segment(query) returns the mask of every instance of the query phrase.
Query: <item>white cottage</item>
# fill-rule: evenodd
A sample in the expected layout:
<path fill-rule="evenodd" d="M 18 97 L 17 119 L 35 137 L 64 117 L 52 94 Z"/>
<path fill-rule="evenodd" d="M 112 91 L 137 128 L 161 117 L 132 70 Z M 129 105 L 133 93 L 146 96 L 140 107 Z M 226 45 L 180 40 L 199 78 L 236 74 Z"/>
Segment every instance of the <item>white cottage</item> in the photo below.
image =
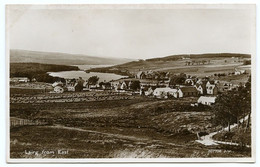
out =
<path fill-rule="evenodd" d="M 217 86 L 216 86 L 214 81 L 208 81 L 206 85 L 206 88 L 207 94 L 212 95 L 217 95 L 218 91 L 218 90 Z"/>
<path fill-rule="evenodd" d="M 60 80 L 59 82 L 54 82 L 52 85 L 52 87 L 61 86 L 63 86 L 63 84 Z"/>
<path fill-rule="evenodd" d="M 64 91 L 63 87 L 59 86 L 55 86 L 54 88 L 54 92 L 57 93 L 63 93 Z"/>
<path fill-rule="evenodd" d="M 176 96 L 175 94 L 177 93 L 177 89 L 173 89 L 168 87 L 164 88 L 157 88 L 153 91 L 153 95 L 156 97 L 161 98 L 168 98 L 168 95 L 171 95 L 175 97 Z"/>
<path fill-rule="evenodd" d="M 10 78 L 10 82 L 19 83 L 26 83 L 30 81 L 29 78 L 25 77 L 12 77 L 14 78 Z"/>
<path fill-rule="evenodd" d="M 146 92 L 145 90 L 145 95 L 148 96 L 152 95 L 153 94 L 153 90 L 151 86 Z"/>
<path fill-rule="evenodd" d="M 202 96 L 198 99 L 198 103 L 200 103 L 204 105 L 209 105 L 209 106 L 215 103 L 216 96 Z"/>

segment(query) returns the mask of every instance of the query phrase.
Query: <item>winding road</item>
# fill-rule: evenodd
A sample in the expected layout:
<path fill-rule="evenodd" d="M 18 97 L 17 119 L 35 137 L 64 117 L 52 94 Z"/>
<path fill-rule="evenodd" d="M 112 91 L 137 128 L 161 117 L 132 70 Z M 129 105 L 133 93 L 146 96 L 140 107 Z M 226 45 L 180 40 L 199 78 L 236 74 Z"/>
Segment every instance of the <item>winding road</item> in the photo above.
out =
<path fill-rule="evenodd" d="M 200 137 L 200 140 L 196 140 L 196 142 L 200 143 L 207 146 L 215 145 L 224 144 L 233 145 L 237 145 L 237 146 L 240 144 L 232 142 L 228 142 L 213 140 L 212 137 L 217 134 L 223 131 L 227 131 L 228 130 L 228 126 L 223 129 L 219 131 L 210 133 L 210 134 Z M 238 121 L 241 122 L 244 120 L 245 122 L 248 118 L 248 115 L 243 118 Z M 230 125 L 230 129 L 232 129 L 236 127 L 237 127 L 237 123 L 236 123 L 232 125 Z M 251 147 L 249 146 L 247 145 L 247 147 Z"/>

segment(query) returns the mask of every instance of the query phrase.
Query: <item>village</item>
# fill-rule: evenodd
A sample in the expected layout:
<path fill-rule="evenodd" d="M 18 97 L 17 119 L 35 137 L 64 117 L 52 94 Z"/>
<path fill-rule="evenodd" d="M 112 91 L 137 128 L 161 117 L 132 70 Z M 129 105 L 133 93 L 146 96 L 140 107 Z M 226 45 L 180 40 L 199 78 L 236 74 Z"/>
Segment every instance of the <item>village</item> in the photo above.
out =
<path fill-rule="evenodd" d="M 239 86 L 243 86 L 244 83 L 236 84 L 222 80 L 214 79 L 218 76 L 224 75 L 231 76 L 244 75 L 248 76 L 247 70 L 241 70 L 235 69 L 234 73 L 219 74 L 203 77 L 190 76 L 183 73 L 177 74 L 172 74 L 169 72 L 162 72 L 149 70 L 147 71 L 139 71 L 134 78 L 122 78 L 117 80 L 105 81 L 99 81 L 98 76 L 93 76 L 86 80 L 81 77 L 77 79 L 64 79 L 62 78 L 51 84 L 36 84 L 37 82 L 35 78 L 30 79 L 26 77 L 16 77 L 10 78 L 11 87 L 15 88 L 15 85 L 27 84 L 24 88 L 34 88 L 42 90 L 43 97 L 33 96 L 25 97 L 11 93 L 10 103 L 34 103 L 53 102 L 66 102 L 89 101 L 93 100 L 126 99 L 136 98 L 137 95 L 160 99 L 176 99 L 190 97 L 197 98 L 197 102 L 191 104 L 191 106 L 198 106 L 198 104 L 207 105 L 213 105 L 218 94 L 224 92 L 238 89 Z M 69 92 L 76 92 L 71 95 Z"/>

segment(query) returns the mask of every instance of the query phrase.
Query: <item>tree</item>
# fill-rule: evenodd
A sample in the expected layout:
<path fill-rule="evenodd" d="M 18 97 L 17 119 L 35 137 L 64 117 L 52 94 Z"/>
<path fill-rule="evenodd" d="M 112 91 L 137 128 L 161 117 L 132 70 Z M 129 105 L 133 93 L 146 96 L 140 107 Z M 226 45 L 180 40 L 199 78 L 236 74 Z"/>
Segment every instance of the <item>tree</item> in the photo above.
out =
<path fill-rule="evenodd" d="M 249 118 L 248 119 L 247 128 L 249 125 L 251 110 L 251 77 L 249 77 L 248 82 L 247 82 L 245 87 L 241 86 L 240 86 L 238 90 L 234 91 L 230 91 L 224 94 L 219 95 L 216 99 L 216 102 L 213 108 L 214 116 L 214 122 L 215 124 L 219 124 L 223 126 L 229 126 L 228 130 L 230 131 L 230 125 L 234 123 L 237 123 L 239 129 L 239 119 L 244 117 L 248 114 Z"/>
<path fill-rule="evenodd" d="M 100 82 L 99 85 L 101 87 L 106 84 L 104 82 Z"/>
<path fill-rule="evenodd" d="M 60 78 L 60 81 L 65 84 L 66 82 L 67 81 L 63 78 Z"/>
<path fill-rule="evenodd" d="M 96 85 L 99 79 L 99 77 L 95 76 L 91 76 L 88 80 L 88 85 Z"/>
<path fill-rule="evenodd" d="M 170 78 L 170 83 L 168 83 L 172 86 L 185 84 L 185 81 L 187 77 L 186 74 L 182 73 L 178 75 L 176 75 Z"/>
<path fill-rule="evenodd" d="M 133 80 L 131 84 L 130 85 L 130 89 L 135 90 L 141 89 L 140 88 L 140 81 L 138 80 L 134 81 Z"/>
<path fill-rule="evenodd" d="M 216 100 L 215 104 L 213 108 L 214 116 L 214 122 L 215 124 L 223 126 L 223 127 L 228 126 L 228 130 L 230 131 L 230 125 L 236 122 L 236 118 L 233 114 L 232 111 L 233 99 L 231 94 L 220 94 L 216 99 Z"/>
<path fill-rule="evenodd" d="M 251 64 L 251 60 L 244 60 L 243 65 L 250 65 Z"/>
<path fill-rule="evenodd" d="M 243 114 L 248 114 L 248 119 L 245 131 L 247 131 L 247 128 L 248 130 L 250 124 L 251 108 L 251 74 L 248 79 L 247 83 L 246 83 L 244 88 L 242 88 L 241 93 L 241 94 L 244 98 L 245 102 L 246 109 L 245 107 L 245 113 Z"/>
<path fill-rule="evenodd" d="M 78 79 L 77 84 L 75 88 L 76 91 L 82 91 L 83 89 L 83 85 L 85 81 L 85 80 L 82 79 L 82 77 L 78 77 L 80 78 Z"/>

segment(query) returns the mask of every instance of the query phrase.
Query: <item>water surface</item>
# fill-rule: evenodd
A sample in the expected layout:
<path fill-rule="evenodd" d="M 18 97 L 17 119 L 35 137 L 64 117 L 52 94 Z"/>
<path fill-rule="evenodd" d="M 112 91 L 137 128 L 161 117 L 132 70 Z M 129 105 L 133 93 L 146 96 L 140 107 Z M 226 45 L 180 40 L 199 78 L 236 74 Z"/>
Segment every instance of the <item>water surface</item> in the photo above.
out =
<path fill-rule="evenodd" d="M 105 81 L 107 82 L 112 80 L 116 80 L 122 78 L 128 77 L 129 76 L 124 76 L 111 73 L 105 73 L 93 72 L 87 73 L 83 71 L 63 71 L 59 72 L 48 72 L 49 75 L 55 77 L 59 77 L 67 79 L 71 79 L 75 78 L 76 79 L 80 77 L 81 77 L 85 80 L 86 80 L 92 76 L 98 76 L 99 78 L 99 82 Z"/>

